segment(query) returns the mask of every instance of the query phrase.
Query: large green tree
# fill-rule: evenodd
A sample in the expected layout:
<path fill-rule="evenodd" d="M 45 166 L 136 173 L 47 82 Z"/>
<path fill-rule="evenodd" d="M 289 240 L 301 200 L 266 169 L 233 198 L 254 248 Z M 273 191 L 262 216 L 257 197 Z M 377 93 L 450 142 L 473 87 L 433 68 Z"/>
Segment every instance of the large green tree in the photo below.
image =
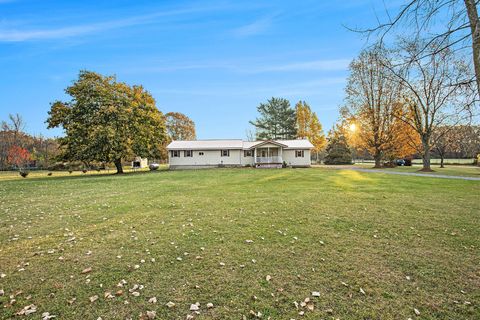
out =
<path fill-rule="evenodd" d="M 256 135 L 257 139 L 296 139 L 296 116 L 295 109 L 291 108 L 290 103 L 288 100 L 281 98 L 272 98 L 266 102 L 268 103 L 262 103 L 256 108 L 260 114 L 260 117 L 255 120 L 250 122 L 256 129 Z"/>
<path fill-rule="evenodd" d="M 49 128 L 62 127 L 66 135 L 60 139 L 63 159 L 69 161 L 81 161 L 87 163 L 95 161 L 104 162 L 113 162 L 117 169 L 117 173 L 123 173 L 122 160 L 134 156 L 159 158 L 162 144 L 166 138 L 165 120 L 162 113 L 156 108 L 154 98 L 141 86 L 130 86 L 122 82 L 118 82 L 114 76 L 105 76 L 89 71 L 81 71 L 77 80 L 64 91 L 73 98 L 69 102 L 56 101 L 52 103 L 47 122 Z"/>

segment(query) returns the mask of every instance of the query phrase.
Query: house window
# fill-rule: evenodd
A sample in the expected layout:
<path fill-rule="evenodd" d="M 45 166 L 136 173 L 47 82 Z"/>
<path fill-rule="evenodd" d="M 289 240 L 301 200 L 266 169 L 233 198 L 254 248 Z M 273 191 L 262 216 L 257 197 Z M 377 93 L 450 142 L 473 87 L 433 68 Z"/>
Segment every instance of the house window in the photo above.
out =
<path fill-rule="evenodd" d="M 304 150 L 296 150 L 295 153 L 296 157 L 300 157 L 303 158 L 304 156 Z"/>
<path fill-rule="evenodd" d="M 229 150 L 221 150 L 221 157 L 229 157 Z"/>
<path fill-rule="evenodd" d="M 171 150 L 171 157 L 180 157 L 180 151 L 178 150 Z"/>
<path fill-rule="evenodd" d="M 244 150 L 244 157 L 253 157 L 253 150 Z"/>
<path fill-rule="evenodd" d="M 185 150 L 184 153 L 184 157 L 193 157 L 193 151 L 191 150 Z"/>
<path fill-rule="evenodd" d="M 199 152 L 199 156 L 203 156 L 204 154 L 204 152 Z"/>

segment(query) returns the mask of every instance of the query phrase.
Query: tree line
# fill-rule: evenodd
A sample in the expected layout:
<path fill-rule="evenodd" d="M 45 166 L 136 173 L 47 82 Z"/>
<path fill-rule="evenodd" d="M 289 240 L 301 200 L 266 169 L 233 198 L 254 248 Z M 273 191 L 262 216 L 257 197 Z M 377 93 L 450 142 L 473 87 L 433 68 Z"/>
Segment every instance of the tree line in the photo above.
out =
<path fill-rule="evenodd" d="M 58 153 L 58 143 L 56 139 L 52 138 L 46 138 L 41 135 L 36 136 L 30 135 L 25 132 L 26 123 L 20 114 L 10 114 L 8 119 L 1 121 L 0 136 L 0 170 L 4 170 L 14 168 L 21 168 L 28 164 L 36 166 L 48 167 L 56 161 L 56 157 Z"/>
<path fill-rule="evenodd" d="M 375 39 L 373 43 L 363 51 L 351 64 L 346 92 L 345 105 L 341 108 L 342 120 L 348 123 L 355 123 L 358 129 L 358 134 L 347 141 L 355 148 L 363 148 L 369 151 L 375 159 L 375 166 L 380 167 L 385 160 L 413 153 L 420 155 L 423 162 L 423 170 L 431 171 L 430 160 L 433 151 L 442 159 L 448 154 L 455 154 L 451 151 L 464 142 L 456 139 L 468 139 L 470 145 L 477 145 L 473 148 L 478 154 L 478 127 L 471 125 L 478 117 L 478 106 L 480 70 L 480 29 L 476 1 L 457 1 L 441 0 L 437 1 L 411 0 L 406 2 L 397 13 L 387 12 L 387 19 L 370 28 L 354 30 Z"/>
<path fill-rule="evenodd" d="M 162 113 L 157 107 L 152 95 L 141 86 L 135 85 L 131 86 L 123 82 L 118 82 L 114 76 L 105 76 L 89 71 L 81 71 L 77 80 L 64 91 L 71 97 L 71 101 L 56 101 L 52 103 L 47 121 L 48 128 L 62 128 L 64 136 L 57 138 L 32 137 L 24 132 L 25 123 L 20 115 L 10 115 L 10 123 L 3 120 L 0 135 L 0 165 L 2 169 L 13 168 L 23 168 L 32 166 L 44 168 L 49 168 L 52 162 L 67 162 L 71 164 L 80 163 L 85 168 L 98 167 L 113 163 L 119 173 L 123 173 L 123 161 L 138 156 L 154 159 L 166 159 L 166 145 L 172 140 L 192 140 L 196 138 L 194 122 L 184 114 L 177 112 Z"/>

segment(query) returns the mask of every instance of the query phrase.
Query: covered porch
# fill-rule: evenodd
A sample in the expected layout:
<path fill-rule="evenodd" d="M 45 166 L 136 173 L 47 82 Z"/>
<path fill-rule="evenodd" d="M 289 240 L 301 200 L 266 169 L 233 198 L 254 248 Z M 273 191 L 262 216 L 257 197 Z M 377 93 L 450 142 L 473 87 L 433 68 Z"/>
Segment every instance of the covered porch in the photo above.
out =
<path fill-rule="evenodd" d="M 282 155 L 282 148 L 278 147 L 274 148 L 266 147 L 268 148 L 255 148 L 254 153 L 255 164 L 280 164 L 283 162 Z"/>
<path fill-rule="evenodd" d="M 281 165 L 283 162 L 283 147 L 287 147 L 282 144 L 274 141 L 265 141 L 258 144 L 253 147 L 254 151 L 254 161 L 255 165 L 276 164 Z"/>

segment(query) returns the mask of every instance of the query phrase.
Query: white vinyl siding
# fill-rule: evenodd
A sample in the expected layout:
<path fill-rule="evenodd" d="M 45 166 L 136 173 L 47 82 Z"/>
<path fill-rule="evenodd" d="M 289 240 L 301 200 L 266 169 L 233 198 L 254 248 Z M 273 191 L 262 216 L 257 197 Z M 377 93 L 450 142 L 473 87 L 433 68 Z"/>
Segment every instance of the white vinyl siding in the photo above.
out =
<path fill-rule="evenodd" d="M 303 150 L 304 154 L 304 157 L 296 157 L 296 150 L 289 149 L 285 150 L 284 148 L 283 153 L 283 160 L 288 164 L 286 165 L 297 166 L 309 166 L 311 165 L 310 156 L 310 150 Z"/>
<path fill-rule="evenodd" d="M 228 165 L 241 165 L 241 159 L 243 155 L 243 150 L 230 150 L 230 157 L 222 157 L 220 151 L 221 150 L 206 150 L 202 151 L 198 150 L 199 151 L 194 151 L 194 157 L 171 157 L 169 160 L 170 165 L 177 166 L 217 166 L 221 164 Z M 203 155 L 199 156 L 201 152 Z M 252 159 L 250 156 L 248 159 Z"/>

